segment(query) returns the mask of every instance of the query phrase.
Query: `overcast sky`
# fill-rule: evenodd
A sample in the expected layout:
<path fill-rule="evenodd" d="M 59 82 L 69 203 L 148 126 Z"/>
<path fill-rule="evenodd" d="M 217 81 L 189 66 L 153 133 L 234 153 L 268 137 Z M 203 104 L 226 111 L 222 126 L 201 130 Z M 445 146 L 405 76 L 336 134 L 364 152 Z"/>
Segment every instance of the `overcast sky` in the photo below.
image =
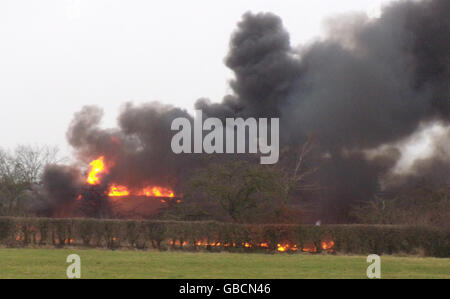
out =
<path fill-rule="evenodd" d="M 156 100 L 192 110 L 194 101 L 202 96 L 218 102 L 229 90 L 227 82 L 233 75 L 224 65 L 222 60 L 226 54 L 230 35 L 244 12 L 271 11 L 280 16 L 290 34 L 293 45 L 305 43 L 320 36 L 324 19 L 333 15 L 347 12 L 362 11 L 375 18 L 379 13 L 380 6 L 391 1 L 385 0 L 260 0 L 228 1 L 187 0 L 171 1 L 105 0 L 0 0 L 0 123 L 2 138 L 0 147 L 12 148 L 17 144 L 42 144 L 57 145 L 65 152 L 69 150 L 65 137 L 65 132 L 74 112 L 78 111 L 83 105 L 94 104 L 103 108 L 105 112 L 104 127 L 114 126 L 120 106 L 127 101 L 137 103 Z"/>

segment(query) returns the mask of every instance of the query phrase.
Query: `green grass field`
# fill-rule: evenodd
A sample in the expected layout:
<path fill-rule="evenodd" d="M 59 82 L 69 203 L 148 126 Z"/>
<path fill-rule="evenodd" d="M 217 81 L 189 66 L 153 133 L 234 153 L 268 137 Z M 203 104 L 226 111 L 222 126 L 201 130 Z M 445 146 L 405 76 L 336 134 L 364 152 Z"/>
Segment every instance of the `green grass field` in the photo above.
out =
<path fill-rule="evenodd" d="M 366 269 L 368 265 L 364 256 L 315 255 L 309 254 L 253 254 L 231 253 L 202 253 L 139 251 L 117 251 L 82 249 L 0 249 L 0 278 L 66 278 L 66 259 L 69 254 L 76 253 L 81 257 L 81 266 L 82 278 L 274 278 L 366 278 Z M 410 257 L 381 256 L 381 268 L 382 278 L 450 278 L 450 259 Z"/>

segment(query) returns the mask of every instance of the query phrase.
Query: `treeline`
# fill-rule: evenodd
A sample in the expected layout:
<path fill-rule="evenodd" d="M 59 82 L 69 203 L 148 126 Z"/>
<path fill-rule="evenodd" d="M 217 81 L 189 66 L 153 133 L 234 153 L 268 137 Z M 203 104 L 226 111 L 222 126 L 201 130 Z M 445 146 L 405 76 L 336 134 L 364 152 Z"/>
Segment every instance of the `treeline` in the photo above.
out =
<path fill-rule="evenodd" d="M 450 235 L 449 231 L 426 227 L 379 225 L 329 225 L 317 226 L 274 224 L 258 225 L 211 222 L 154 221 L 120 220 L 76 219 L 25 218 L 7 217 L 0 217 L 0 245 L 10 247 L 39 246 L 53 246 L 57 247 L 78 246 L 118 249 L 197 250 L 244 252 L 286 252 L 295 253 L 304 251 L 318 253 L 322 252 L 348 254 L 418 254 L 426 256 L 450 257 Z"/>

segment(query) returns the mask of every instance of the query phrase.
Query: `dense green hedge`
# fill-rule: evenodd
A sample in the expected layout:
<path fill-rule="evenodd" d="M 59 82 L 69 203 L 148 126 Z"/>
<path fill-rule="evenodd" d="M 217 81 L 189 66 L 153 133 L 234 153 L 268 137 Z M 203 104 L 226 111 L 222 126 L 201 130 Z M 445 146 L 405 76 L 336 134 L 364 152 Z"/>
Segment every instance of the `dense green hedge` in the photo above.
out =
<path fill-rule="evenodd" d="M 212 222 L 141 221 L 137 220 L 62 219 L 0 217 L 0 245 L 10 247 L 35 246 L 77 246 L 117 248 L 133 248 L 142 249 L 153 248 L 161 250 L 197 250 L 251 252 L 275 252 L 280 251 L 293 253 L 303 251 L 358 254 L 422 254 L 427 256 L 450 257 L 450 232 L 426 227 L 367 225 L 329 225 L 315 226 L 293 225 L 248 225 Z"/>

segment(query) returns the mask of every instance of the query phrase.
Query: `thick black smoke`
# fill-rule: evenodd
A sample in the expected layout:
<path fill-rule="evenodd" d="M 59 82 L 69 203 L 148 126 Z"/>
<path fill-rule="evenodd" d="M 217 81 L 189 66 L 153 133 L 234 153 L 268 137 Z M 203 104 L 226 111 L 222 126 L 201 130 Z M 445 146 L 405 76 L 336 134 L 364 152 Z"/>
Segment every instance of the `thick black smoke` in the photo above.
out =
<path fill-rule="evenodd" d="M 320 148 L 326 158 L 317 177 L 325 190 L 322 195 L 324 216 L 335 221 L 346 214 L 351 203 L 368 199 L 381 190 L 380 178 L 388 173 L 401 156 L 395 151 L 375 159 L 368 159 L 364 151 L 396 142 L 415 132 L 421 123 L 433 120 L 441 120 L 447 126 L 450 119 L 449 73 L 450 69 L 450 28 L 449 19 L 445 12 L 450 10 L 450 0 L 415 2 L 399 2 L 385 8 L 380 18 L 372 19 L 359 15 L 343 17 L 332 20 L 328 38 L 296 50 L 290 45 L 288 32 L 283 28 L 280 18 L 272 14 L 245 14 L 232 38 L 226 63 L 235 73 L 236 79 L 230 84 L 236 96 L 226 98 L 221 105 L 208 103 L 201 99 L 196 106 L 214 116 L 232 115 L 257 116 L 279 116 L 281 124 L 281 139 L 288 144 L 303 143 L 309 134 L 315 133 Z M 422 176 L 432 175 L 433 171 L 423 171 Z"/>
<path fill-rule="evenodd" d="M 331 20 L 327 38 L 299 48 L 292 47 L 289 35 L 278 16 L 270 13 L 246 13 L 231 38 L 230 47 L 225 63 L 236 75 L 230 83 L 233 93 L 224 97 L 222 103 L 213 103 L 206 99 L 199 99 L 194 106 L 208 116 L 220 117 L 279 117 L 282 146 L 304 143 L 312 133 L 316 137 L 319 151 L 323 159 L 317 179 L 324 190 L 320 195 L 322 204 L 322 215 L 330 221 L 344 221 L 350 204 L 369 199 L 381 190 L 380 179 L 388 174 L 402 155 L 396 149 L 369 159 L 365 152 L 385 145 L 394 144 L 413 134 L 421 124 L 437 120 L 447 127 L 450 120 L 450 93 L 449 89 L 450 59 L 450 20 L 447 15 L 450 10 L 450 1 L 446 0 L 402 1 L 386 7 L 379 18 L 370 19 L 362 15 L 352 15 Z M 128 104 L 119 116 L 119 129 L 105 130 L 98 127 L 102 114 L 98 107 L 86 107 L 76 114 L 67 134 L 69 141 L 84 162 L 104 154 L 116 163 L 109 178 L 115 182 L 138 185 L 148 183 L 175 186 L 187 174 L 186 170 L 200 165 L 198 155 L 174 155 L 169 146 L 173 134 L 170 130 L 171 121 L 178 116 L 192 118 L 185 110 L 154 103 L 136 107 Z M 421 172 L 425 177 L 434 171 Z M 446 165 L 443 170 L 450 170 Z"/>
<path fill-rule="evenodd" d="M 226 96 L 222 105 L 210 104 L 203 100 L 196 102 L 196 108 L 211 116 L 276 117 L 280 116 L 280 109 L 285 105 L 293 90 L 299 84 L 298 80 L 301 74 L 301 63 L 296 57 L 290 45 L 288 32 L 284 29 L 280 18 L 272 14 L 256 14 L 246 13 L 238 25 L 238 29 L 231 38 L 230 51 L 225 60 L 226 65 L 235 73 L 235 79 L 230 84 L 235 96 Z"/>
<path fill-rule="evenodd" d="M 44 172 L 43 178 L 45 194 L 44 195 L 48 201 L 45 206 L 41 206 L 36 209 L 38 213 L 46 216 L 63 217 L 71 216 L 73 213 L 73 208 L 76 199 L 80 192 L 83 183 L 81 179 L 81 175 L 78 169 L 70 166 L 52 165 L 48 165 Z"/>

